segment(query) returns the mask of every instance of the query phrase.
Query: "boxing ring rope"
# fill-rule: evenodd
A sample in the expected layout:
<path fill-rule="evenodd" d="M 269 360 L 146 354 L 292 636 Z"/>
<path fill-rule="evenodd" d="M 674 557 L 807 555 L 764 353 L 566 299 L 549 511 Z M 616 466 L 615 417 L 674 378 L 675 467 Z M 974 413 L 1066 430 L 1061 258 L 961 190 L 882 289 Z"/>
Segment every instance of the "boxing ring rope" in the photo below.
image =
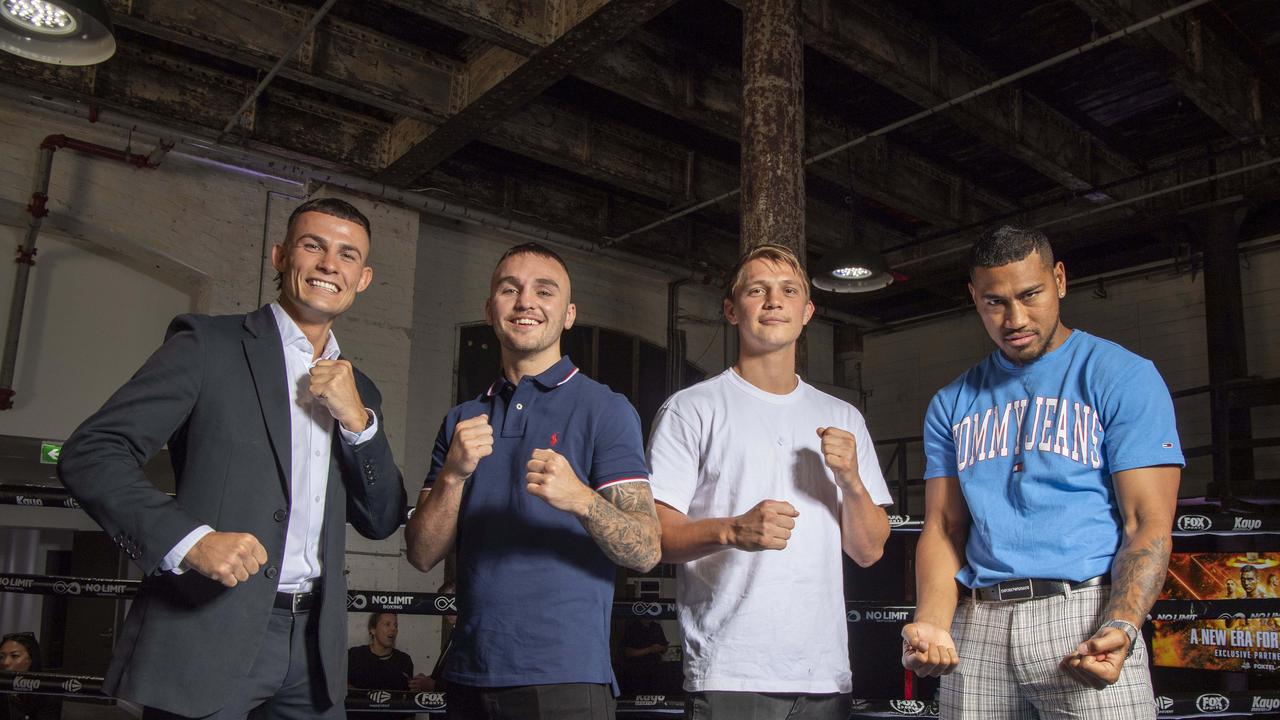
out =
<path fill-rule="evenodd" d="M 1280 712 L 1280 691 L 1245 693 L 1159 694 L 1156 699 L 1159 718 L 1187 718 Z M 0 573 L 0 592 L 121 600 L 134 597 L 142 581 L 125 579 Z M 1280 619 L 1280 598 L 1207 600 L 1160 600 L 1155 603 L 1147 620 L 1170 621 L 1250 619 Z M 410 615 L 440 616 L 457 613 L 456 597 L 448 594 L 376 590 L 348 590 L 347 607 L 348 612 L 393 612 Z M 0 673 L 0 693 L 48 694 L 111 703 L 115 699 L 103 692 L 101 677 L 44 673 Z M 1180 509 L 1174 521 L 1175 536 L 1280 534 L 1280 517 L 1218 512 L 1195 513 Z M 345 702 L 349 711 L 410 712 L 444 715 L 445 693 L 351 690 Z M 79 509 L 79 504 L 62 488 L 51 486 L 0 484 L 0 505 Z M 897 699 L 854 699 L 851 718 L 892 717 L 937 718 L 937 701 Z M 851 624 L 903 624 L 911 620 L 914 604 L 871 601 L 847 601 L 846 620 Z M 660 695 L 637 695 L 620 697 L 617 706 L 620 717 L 683 716 L 683 702 Z M 677 616 L 674 599 L 614 601 L 612 613 L 615 618 L 673 619 Z M 895 514 L 889 518 L 894 533 L 919 533 L 923 523 L 922 518 Z"/>

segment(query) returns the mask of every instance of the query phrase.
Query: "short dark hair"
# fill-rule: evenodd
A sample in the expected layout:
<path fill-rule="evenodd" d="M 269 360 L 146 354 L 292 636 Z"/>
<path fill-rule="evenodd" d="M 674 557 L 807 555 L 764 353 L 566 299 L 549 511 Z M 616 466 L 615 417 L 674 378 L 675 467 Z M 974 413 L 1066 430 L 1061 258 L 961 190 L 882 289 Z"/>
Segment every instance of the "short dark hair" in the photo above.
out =
<path fill-rule="evenodd" d="M 566 274 L 569 272 L 566 264 L 562 258 L 555 252 L 549 248 L 537 242 L 529 242 L 514 246 L 506 250 L 495 265 L 495 269 L 508 259 L 508 258 L 524 254 L 530 254 L 540 256 L 554 261 L 564 269 Z"/>
<path fill-rule="evenodd" d="M 365 231 L 371 244 L 371 225 L 367 217 L 353 205 L 341 199 L 329 197 L 320 197 L 306 201 L 300 205 L 290 214 L 286 227 L 286 236 L 281 245 L 288 244 L 295 220 L 305 212 L 317 212 L 325 214 L 360 225 Z M 282 290 L 282 276 L 278 271 L 273 278 L 277 291 Z"/>
<path fill-rule="evenodd" d="M 970 276 L 977 267 L 986 268 L 997 267 L 1026 259 L 1033 252 L 1038 252 L 1046 266 L 1052 267 L 1054 263 L 1053 249 L 1047 237 L 1037 230 L 1009 225 L 1005 225 L 986 232 L 972 245 L 969 258 Z"/>
<path fill-rule="evenodd" d="M 286 240 L 296 219 L 305 212 L 317 212 L 325 214 L 360 225 L 371 239 L 371 224 L 367 217 L 353 205 L 339 198 L 327 197 L 320 197 L 306 201 L 297 207 L 291 214 L 288 220 L 286 232 Z"/>
<path fill-rule="evenodd" d="M 41 649 L 35 634 L 32 632 L 27 631 L 5 634 L 0 640 L 0 644 L 7 642 L 14 642 L 24 647 L 30 659 L 30 664 L 27 670 L 29 672 L 38 672 L 42 670 L 42 664 Z"/>
<path fill-rule="evenodd" d="M 382 615 L 397 615 L 393 612 L 374 612 L 370 614 L 367 624 L 367 628 L 371 633 L 377 626 Z"/>

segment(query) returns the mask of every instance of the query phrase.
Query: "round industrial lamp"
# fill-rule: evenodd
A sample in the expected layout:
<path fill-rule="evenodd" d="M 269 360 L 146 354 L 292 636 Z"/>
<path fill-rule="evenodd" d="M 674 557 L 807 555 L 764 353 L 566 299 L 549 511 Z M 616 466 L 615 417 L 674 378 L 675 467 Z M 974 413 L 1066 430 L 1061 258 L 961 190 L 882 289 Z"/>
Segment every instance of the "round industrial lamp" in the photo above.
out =
<path fill-rule="evenodd" d="M 813 284 L 820 289 L 840 293 L 851 293 L 870 292 L 884 288 L 894 281 L 894 277 L 880 253 L 856 246 L 827 254 L 817 266 L 812 280 Z"/>
<path fill-rule="evenodd" d="M 0 49 L 34 61 L 52 64 L 80 66 L 100 63 L 111 57 L 116 48 L 109 14 L 102 0 L 0 0 Z"/>

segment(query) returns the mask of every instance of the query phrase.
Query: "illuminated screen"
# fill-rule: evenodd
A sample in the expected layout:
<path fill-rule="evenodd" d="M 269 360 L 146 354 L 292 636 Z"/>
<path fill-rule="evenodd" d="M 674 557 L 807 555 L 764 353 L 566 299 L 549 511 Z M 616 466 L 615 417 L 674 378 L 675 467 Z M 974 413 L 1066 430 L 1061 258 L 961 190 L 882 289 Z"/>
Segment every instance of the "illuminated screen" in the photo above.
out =
<path fill-rule="evenodd" d="M 1184 607 L 1189 611 L 1218 618 L 1189 621 L 1153 621 L 1154 632 L 1152 649 L 1154 665 L 1232 671 L 1275 672 L 1280 666 L 1280 589 L 1280 553 L 1242 552 L 1216 553 L 1173 553 L 1161 600 L 1192 601 Z"/>

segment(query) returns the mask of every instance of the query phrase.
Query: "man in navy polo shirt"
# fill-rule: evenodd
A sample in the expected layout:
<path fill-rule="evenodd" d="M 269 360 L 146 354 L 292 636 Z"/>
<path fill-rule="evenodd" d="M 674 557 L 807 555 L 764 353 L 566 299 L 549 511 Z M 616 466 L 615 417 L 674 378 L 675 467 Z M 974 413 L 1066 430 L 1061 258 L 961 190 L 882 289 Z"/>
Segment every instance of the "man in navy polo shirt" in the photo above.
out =
<path fill-rule="evenodd" d="M 659 526 L 649 485 L 638 414 L 622 396 L 583 375 L 560 350 L 560 336 L 575 320 L 567 268 L 553 251 L 532 242 L 509 249 L 495 268 L 485 312 L 502 348 L 502 375 L 478 398 L 450 410 L 435 443 L 431 468 L 406 534 L 409 561 L 425 573 L 456 546 L 459 617 L 445 669 L 449 718 L 591 720 L 613 718 L 616 689 L 608 645 L 616 563 L 644 573 L 660 559 Z"/>

